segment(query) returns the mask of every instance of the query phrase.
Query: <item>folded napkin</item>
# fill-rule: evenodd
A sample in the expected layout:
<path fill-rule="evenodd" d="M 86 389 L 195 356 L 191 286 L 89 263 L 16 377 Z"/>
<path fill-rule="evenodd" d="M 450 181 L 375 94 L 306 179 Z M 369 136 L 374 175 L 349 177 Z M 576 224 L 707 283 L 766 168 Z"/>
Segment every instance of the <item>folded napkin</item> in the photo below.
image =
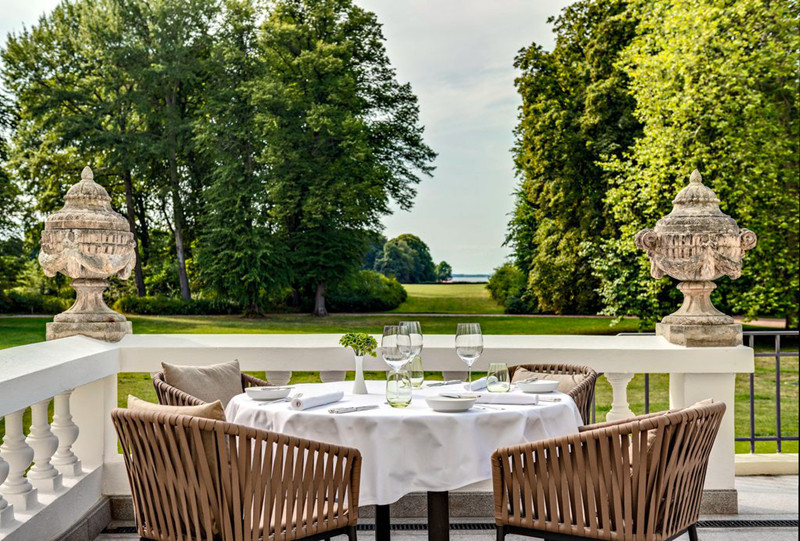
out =
<path fill-rule="evenodd" d="M 472 382 L 470 390 L 470 382 L 464 382 L 464 389 L 468 390 L 476 391 L 488 388 L 487 387 L 488 383 L 487 377 L 482 377 Z"/>
<path fill-rule="evenodd" d="M 304 395 L 300 397 L 291 398 L 291 407 L 296 410 L 304 410 L 332 403 L 337 402 L 343 398 L 344 394 L 341 390 L 337 392 L 334 392 L 308 396 Z"/>

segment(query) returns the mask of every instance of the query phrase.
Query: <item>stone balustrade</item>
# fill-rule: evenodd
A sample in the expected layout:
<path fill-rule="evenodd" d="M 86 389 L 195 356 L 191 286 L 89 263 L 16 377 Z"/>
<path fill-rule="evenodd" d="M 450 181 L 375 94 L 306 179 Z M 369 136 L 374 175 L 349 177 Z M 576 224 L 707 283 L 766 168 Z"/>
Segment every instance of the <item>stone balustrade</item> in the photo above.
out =
<path fill-rule="evenodd" d="M 77 336 L 0 351 L 0 418 L 5 418 L 5 434 L 0 451 L 0 540 L 49 539 L 59 535 L 106 496 L 129 494 L 128 482 L 109 415 L 117 403 L 117 373 L 124 372 L 152 373 L 160 369 L 160 361 L 201 366 L 238 358 L 244 370 L 263 370 L 287 379 L 293 370 L 338 372 L 353 369 L 352 352 L 338 345 L 339 334 L 295 335 L 128 335 L 115 344 Z M 626 389 L 634 373 L 668 373 L 670 377 L 670 406 L 681 407 L 709 397 L 729 405 L 713 451 L 705 487 L 707 496 L 717 500 L 717 506 L 735 512 L 733 399 L 735 373 L 753 371 L 753 351 L 748 347 L 689 348 L 672 344 L 658 336 L 486 336 L 484 354 L 474 368 L 480 370 L 492 362 L 515 364 L 543 362 L 585 364 L 603 373 L 613 387 L 613 401 L 608 420 L 631 416 Z M 453 336 L 427 334 L 423 354 L 425 370 L 460 371 L 465 367 L 454 353 Z M 364 358 L 364 370 L 386 370 L 386 366 L 378 358 Z M 22 426 L 28 408 L 31 412 L 30 427 Z M 48 406 L 53 402 L 53 423 L 48 422 Z"/>

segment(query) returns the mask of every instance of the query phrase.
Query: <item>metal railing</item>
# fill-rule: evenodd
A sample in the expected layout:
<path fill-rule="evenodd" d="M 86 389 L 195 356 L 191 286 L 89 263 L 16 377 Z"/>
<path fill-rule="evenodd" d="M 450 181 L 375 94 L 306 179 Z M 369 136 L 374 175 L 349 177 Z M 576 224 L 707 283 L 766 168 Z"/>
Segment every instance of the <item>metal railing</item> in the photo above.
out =
<path fill-rule="evenodd" d="M 800 334 L 799 330 L 777 330 L 773 331 L 743 331 L 744 342 L 753 349 L 755 359 L 774 357 L 775 361 L 775 380 L 776 434 L 772 436 L 756 436 L 755 411 L 755 372 L 749 374 L 749 436 L 736 436 L 735 441 L 749 442 L 750 453 L 755 453 L 756 442 L 775 442 L 779 454 L 783 449 L 783 442 L 790 441 L 798 441 L 798 435 L 788 436 L 783 434 L 781 400 L 781 360 L 787 358 L 797 358 L 800 354 L 797 349 L 790 351 L 784 351 L 781 337 L 798 337 Z M 644 405 L 645 413 L 650 413 L 650 373 L 644 373 Z M 759 339 L 772 339 L 773 346 L 770 351 L 756 351 L 756 340 Z M 655 333 L 620 333 L 620 336 L 652 335 Z M 592 419 L 594 423 L 595 416 L 594 404 L 593 405 Z"/>

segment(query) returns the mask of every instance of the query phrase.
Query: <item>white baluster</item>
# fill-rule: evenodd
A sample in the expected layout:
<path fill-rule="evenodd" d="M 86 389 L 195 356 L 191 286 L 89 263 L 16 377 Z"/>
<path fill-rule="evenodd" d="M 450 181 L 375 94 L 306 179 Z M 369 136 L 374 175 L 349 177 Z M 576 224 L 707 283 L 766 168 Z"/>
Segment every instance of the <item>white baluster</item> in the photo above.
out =
<path fill-rule="evenodd" d="M 266 377 L 268 382 L 274 385 L 287 385 L 291 379 L 292 375 L 292 371 L 266 371 Z"/>
<path fill-rule="evenodd" d="M 70 409 L 70 399 L 72 390 L 54 397 L 54 414 L 52 426 L 52 431 L 58 439 L 58 448 L 51 461 L 55 468 L 66 477 L 76 477 L 82 474 L 81 462 L 72 451 L 72 446 L 75 442 L 79 434 L 79 428 L 73 421 Z"/>
<path fill-rule="evenodd" d="M 629 383 L 633 378 L 634 373 L 606 373 L 604 377 L 608 380 L 612 387 L 613 394 L 611 410 L 606 414 L 606 421 L 614 421 L 629 418 L 635 416 L 630 408 L 627 397 L 627 387 Z"/>
<path fill-rule="evenodd" d="M 51 431 L 48 419 L 48 409 L 50 398 L 31 405 L 32 417 L 31 429 L 26 442 L 34 451 L 33 465 L 27 476 L 31 484 L 43 492 L 56 492 L 62 487 L 62 476 L 50 462 L 58 447 L 58 439 Z"/>
<path fill-rule="evenodd" d="M 10 505 L 3 497 L 0 492 L 0 529 L 1 529 L 9 524 L 14 520 L 13 505 Z M 0 486 L 4 482 L 9 472 L 9 465 L 0 455 Z"/>
<path fill-rule="evenodd" d="M 0 451 L 4 459 L 8 463 L 9 469 L 8 477 L 0 488 L 8 502 L 14 505 L 18 511 L 26 511 L 37 505 L 37 489 L 32 486 L 24 476 L 25 472 L 32 462 L 34 454 L 33 449 L 26 444 L 23 432 L 23 410 L 18 411 L 5 416 L 6 431 Z"/>

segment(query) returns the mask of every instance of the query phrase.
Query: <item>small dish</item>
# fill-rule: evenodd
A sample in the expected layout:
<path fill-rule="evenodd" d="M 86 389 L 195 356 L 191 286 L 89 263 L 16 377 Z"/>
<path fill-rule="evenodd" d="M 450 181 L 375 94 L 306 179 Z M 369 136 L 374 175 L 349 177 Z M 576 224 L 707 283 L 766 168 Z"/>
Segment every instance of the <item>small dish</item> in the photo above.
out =
<path fill-rule="evenodd" d="M 262 387 L 249 387 L 245 388 L 246 395 L 254 400 L 276 400 L 286 398 L 292 390 L 292 386 L 264 386 Z"/>
<path fill-rule="evenodd" d="M 549 393 L 554 391 L 557 389 L 559 382 L 553 380 L 539 379 L 539 380 L 524 382 L 519 382 L 515 384 L 520 390 L 526 393 L 533 393 L 537 394 L 542 393 Z"/>
<path fill-rule="evenodd" d="M 475 403 L 478 397 L 460 398 L 453 398 L 438 396 L 432 396 L 425 399 L 429 407 L 435 411 L 439 412 L 454 413 L 463 412 L 469 410 Z"/>

